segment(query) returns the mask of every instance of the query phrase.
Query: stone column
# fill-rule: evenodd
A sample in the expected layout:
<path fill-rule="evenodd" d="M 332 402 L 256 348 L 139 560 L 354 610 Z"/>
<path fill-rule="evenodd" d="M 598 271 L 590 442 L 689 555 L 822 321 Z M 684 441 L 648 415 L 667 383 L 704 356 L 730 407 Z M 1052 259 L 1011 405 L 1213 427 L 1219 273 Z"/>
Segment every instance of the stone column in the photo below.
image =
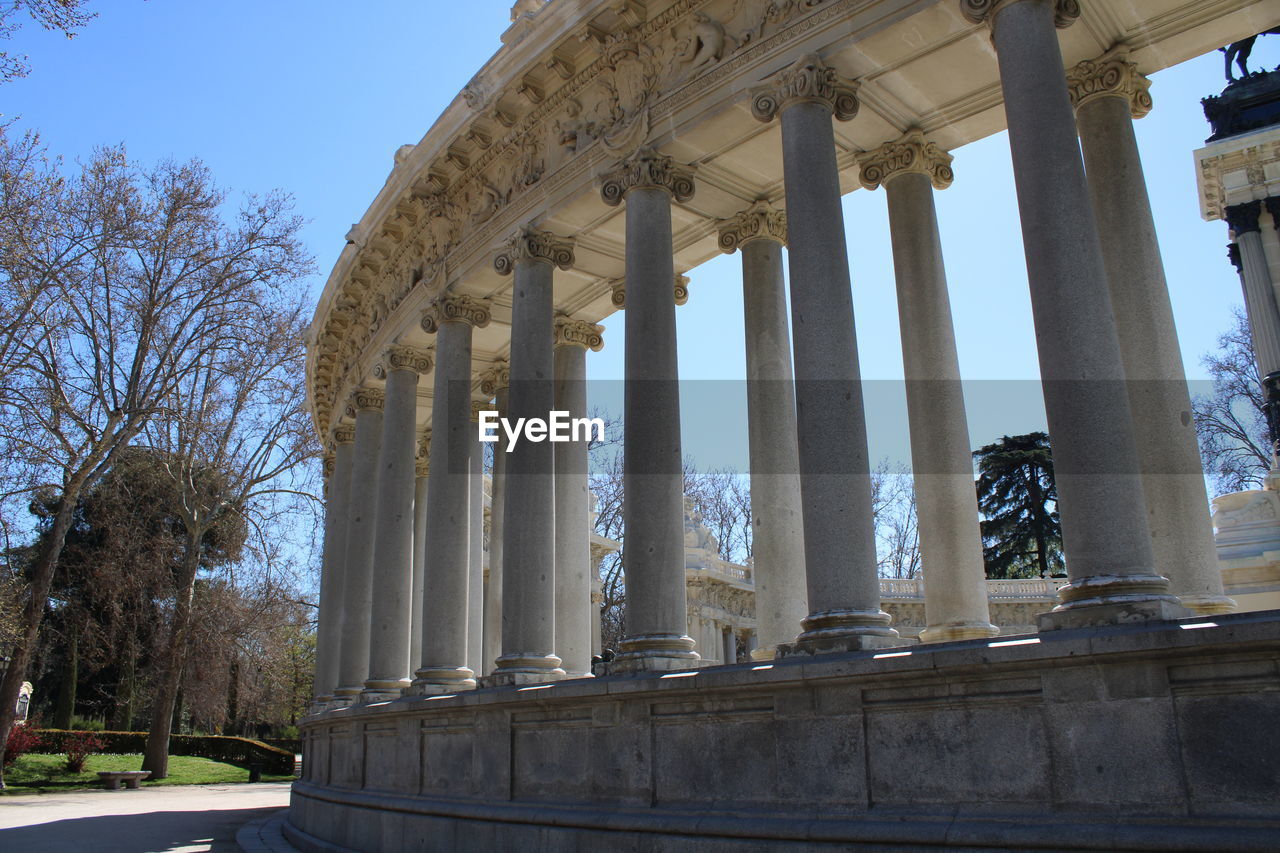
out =
<path fill-rule="evenodd" d="M 326 518 L 318 625 L 314 694 L 316 711 L 324 710 L 333 699 L 338 683 L 341 629 L 343 614 L 344 571 L 349 508 L 349 491 L 351 483 L 353 428 L 342 424 L 333 431 L 332 469 L 327 458 L 325 467 L 329 471 L 326 501 Z"/>
<path fill-rule="evenodd" d="M 484 620 L 484 646 L 485 676 L 492 673 L 495 661 L 502 649 L 503 552 L 506 455 L 504 441 L 500 440 L 491 445 L 493 456 L 490 509 L 489 562 L 485 591 Z M 508 391 L 510 380 L 509 363 L 504 359 L 494 360 L 491 367 L 481 375 L 481 391 L 494 399 L 498 415 L 504 417 L 508 414 Z"/>
<path fill-rule="evenodd" d="M 1100 236 L 1136 438 L 1155 568 L 1169 578 L 1170 588 L 1190 610 L 1204 615 L 1234 611 L 1235 603 L 1225 595 L 1215 549 L 1199 448 L 1171 304 L 1132 120 L 1146 115 L 1152 107 L 1148 81 L 1121 51 L 1075 66 L 1068 74 L 1069 91 L 1075 108 L 1088 182 Z"/>
<path fill-rule="evenodd" d="M 591 677 L 591 605 L 590 504 L 588 486 L 589 440 L 560 442 L 554 445 L 555 492 L 555 649 L 568 678 Z M 554 406 L 557 411 L 567 412 L 570 419 L 587 417 L 586 373 L 586 350 L 598 351 L 603 348 L 602 326 L 560 315 L 554 320 Z"/>
<path fill-rule="evenodd" d="M 762 122 L 781 116 L 784 177 L 790 246 L 789 259 L 796 382 L 798 441 L 809 613 L 794 647 L 781 647 L 778 652 L 808 654 L 879 647 L 899 642 L 888 615 L 881 610 L 867 440 L 832 117 L 847 122 L 858 109 L 855 86 L 810 54 L 776 76 L 768 86 L 753 93 L 753 112 Z"/>
<path fill-rule="evenodd" d="M 430 430 L 419 432 L 415 457 L 414 526 L 412 604 L 412 617 L 410 635 L 410 671 L 416 671 L 422 664 L 423 602 L 425 583 L 425 541 L 428 493 Z"/>
<path fill-rule="evenodd" d="M 404 346 L 394 346 L 388 350 L 378 371 L 385 379 L 385 401 L 378 473 L 371 609 L 371 626 L 368 671 L 360 701 L 370 703 L 396 699 L 410 683 L 410 633 L 412 626 L 414 492 L 418 378 L 432 369 L 431 353 Z"/>
<path fill-rule="evenodd" d="M 915 130 L 860 157 L 862 186 L 871 189 L 884 185 L 887 198 L 896 281 L 920 541 L 925 587 L 926 628 L 920 634 L 923 643 L 993 637 L 999 630 L 991 625 L 966 411 L 933 191 L 947 188 L 953 180 L 951 157 Z"/>
<path fill-rule="evenodd" d="M 756 619 L 762 643 L 754 652 L 756 659 L 772 659 L 778 645 L 793 641 L 809 611 L 805 585 L 803 521 L 796 430 L 795 389 L 793 379 L 782 252 L 787 236 L 786 214 L 759 200 L 745 211 L 719 225 L 719 246 L 725 253 L 741 249 L 743 285 L 751 497 Z"/>
<path fill-rule="evenodd" d="M 549 441 L 521 441 L 508 451 L 504 521 L 503 622 L 502 654 L 497 660 L 493 679 L 496 684 L 528 684 L 555 680 L 565 677 L 555 650 L 555 518 L 554 445 Z M 574 262 L 572 245 L 551 234 L 526 228 L 512 237 L 503 253 L 495 260 L 495 267 L 501 274 L 513 274 L 510 410 L 509 418 L 548 418 L 554 403 L 553 374 L 553 269 L 569 269 Z"/>
<path fill-rule="evenodd" d="M 357 700 L 363 689 L 368 672 L 370 640 L 373 555 L 375 535 L 378 464 L 382 430 L 384 395 L 380 388 L 360 388 L 353 393 L 347 409 L 348 416 L 355 419 L 343 593 L 343 616 L 340 642 L 338 686 L 334 692 L 334 704 L 349 705 Z"/>
<path fill-rule="evenodd" d="M 683 500 L 675 310 L 671 288 L 675 274 L 672 235 L 671 203 L 690 200 L 695 189 L 691 171 L 652 149 L 641 149 L 603 178 L 602 195 L 606 205 L 625 204 L 625 315 L 624 474 L 627 581 L 627 635 L 610 669 L 615 672 L 681 669 L 699 660 L 687 627 L 683 535 Z"/>
<path fill-rule="evenodd" d="M 725 665 L 733 664 L 737 662 L 737 653 L 736 655 L 737 643 L 736 636 L 732 628 L 726 628 L 723 633 L 723 656 Z"/>
<path fill-rule="evenodd" d="M 1080 152 L 1055 26 L 1068 26 L 1080 12 L 1077 0 L 961 0 L 961 9 L 974 23 L 988 21 L 998 57 L 1027 263 L 1044 398 L 1053 451 L 1061 521 L 1070 582 L 1059 590 L 1061 604 L 1040 619 L 1041 630 L 1183 616 L 1189 614 L 1169 592 L 1168 581 L 1155 571 L 1140 472 L 1140 466 L 1105 266 Z"/>
<path fill-rule="evenodd" d="M 1280 439 L 1280 360 L 1280 313 L 1261 237 L 1259 220 L 1263 202 L 1254 201 L 1226 207 L 1224 213 L 1235 240 L 1239 257 L 1247 313 L 1257 362 L 1269 411 L 1268 417 L 1274 458 L 1276 440 Z M 1272 471 L 1267 480 L 1275 481 L 1277 465 L 1273 458 Z"/>
<path fill-rule="evenodd" d="M 484 445 L 479 441 L 478 434 L 479 412 L 491 408 L 487 401 L 473 401 L 471 415 L 472 430 L 471 435 L 472 445 L 468 491 L 468 538 L 469 542 L 468 583 L 468 665 L 479 679 L 492 665 L 484 655 L 485 586 L 484 581 Z"/>
<path fill-rule="evenodd" d="M 422 329 L 437 336 L 431 429 L 430 470 L 425 531 L 425 572 L 422 625 L 422 660 L 408 693 L 421 695 L 450 693 L 476 687 L 473 671 L 467 665 L 468 568 L 469 564 L 468 487 L 474 432 L 471 420 L 471 357 L 473 327 L 485 327 L 490 319 L 490 301 L 462 294 L 446 294 L 439 297 L 422 317 Z"/>

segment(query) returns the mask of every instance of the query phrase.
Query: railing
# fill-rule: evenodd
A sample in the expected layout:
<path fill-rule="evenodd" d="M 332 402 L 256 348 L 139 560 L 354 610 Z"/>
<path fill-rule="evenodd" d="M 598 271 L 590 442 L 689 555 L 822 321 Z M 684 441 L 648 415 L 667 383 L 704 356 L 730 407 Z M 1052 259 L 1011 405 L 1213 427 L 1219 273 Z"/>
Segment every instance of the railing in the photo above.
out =
<path fill-rule="evenodd" d="M 994 600 L 1026 599 L 1031 600 L 1056 600 L 1058 589 L 1069 581 L 1065 578 L 1037 578 L 1018 579 L 987 579 L 988 598 Z M 880 597 L 887 599 L 924 599 L 925 587 L 923 578 L 880 578 Z M 753 583 L 752 568 L 719 560 L 708 561 L 704 569 L 747 583 Z"/>

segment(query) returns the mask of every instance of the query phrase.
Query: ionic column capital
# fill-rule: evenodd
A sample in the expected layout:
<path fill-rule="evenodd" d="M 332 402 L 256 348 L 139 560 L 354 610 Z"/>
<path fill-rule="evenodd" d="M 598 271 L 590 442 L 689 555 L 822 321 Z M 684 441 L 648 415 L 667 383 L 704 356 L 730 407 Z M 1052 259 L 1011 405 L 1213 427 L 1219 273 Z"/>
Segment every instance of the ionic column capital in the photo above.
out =
<path fill-rule="evenodd" d="M 334 472 L 336 465 L 336 457 L 334 452 L 330 451 L 326 451 L 322 458 L 322 468 L 323 476 L 326 482 L 330 480 Z"/>
<path fill-rule="evenodd" d="M 772 239 L 785 246 L 787 242 L 787 221 L 785 211 L 774 208 L 766 201 L 758 200 L 747 209 L 731 218 L 720 221 L 718 243 L 722 252 L 731 254 L 744 244 L 755 239 Z"/>
<path fill-rule="evenodd" d="M 681 306 L 687 303 L 689 296 L 688 286 L 691 281 L 689 277 L 681 274 L 675 274 L 673 284 L 673 298 L 676 305 Z M 611 292 L 611 303 L 619 309 L 626 309 L 626 288 L 624 279 L 618 279 L 610 282 Z"/>
<path fill-rule="evenodd" d="M 603 348 L 603 326 L 572 318 L 565 315 L 556 315 L 554 319 L 553 334 L 553 346 L 557 348 L 568 346 L 574 346 L 598 352 Z"/>
<path fill-rule="evenodd" d="M 1150 80 L 1138 70 L 1136 64 L 1129 61 L 1127 51 L 1118 51 L 1103 56 L 1096 60 L 1086 60 L 1079 63 L 1067 72 L 1067 84 L 1073 107 L 1078 111 L 1084 105 L 1093 100 L 1104 97 L 1118 97 L 1128 100 L 1132 117 L 1137 120 L 1148 114 L 1154 105 L 1149 92 Z"/>
<path fill-rule="evenodd" d="M 1261 212 L 1262 205 L 1261 201 L 1255 200 L 1239 204 L 1226 206 L 1224 210 L 1224 217 L 1231 231 L 1236 235 L 1237 239 L 1243 234 L 1260 231 L 1259 219 Z"/>
<path fill-rule="evenodd" d="M 484 411 L 497 411 L 497 407 L 495 403 L 488 399 L 473 399 L 471 402 L 471 410 L 470 419 L 472 423 L 479 423 L 480 413 Z"/>
<path fill-rule="evenodd" d="M 489 368 L 480 374 L 480 388 L 483 393 L 492 396 L 503 390 L 508 389 L 510 385 L 510 363 L 505 359 L 495 359 Z"/>
<path fill-rule="evenodd" d="M 1272 218 L 1274 227 L 1280 233 L 1280 196 L 1269 196 L 1263 200 L 1263 204 Z"/>
<path fill-rule="evenodd" d="M 653 148 L 641 148 L 634 154 L 618 163 L 613 170 L 601 176 L 601 187 L 602 199 L 607 205 L 616 206 L 621 203 L 628 191 L 638 188 L 656 188 L 668 191 L 676 202 L 685 202 L 693 197 L 695 189 L 692 168 L 677 163 L 670 157 L 659 153 Z"/>
<path fill-rule="evenodd" d="M 860 180 L 863 187 L 872 190 L 900 175 L 907 174 L 922 174 L 929 177 L 934 188 L 940 190 L 949 187 L 955 177 L 951 165 L 954 157 L 926 138 L 920 129 L 913 129 L 898 140 L 884 144 L 859 156 Z"/>
<path fill-rule="evenodd" d="M 507 275 L 512 273 L 517 262 L 522 260 L 548 262 L 564 270 L 570 269 L 575 262 L 573 242 L 548 232 L 538 230 L 526 225 L 508 239 L 503 250 L 494 260 L 494 267 L 499 274 Z"/>
<path fill-rule="evenodd" d="M 826 106 L 839 121 L 848 121 L 858 113 L 857 83 L 841 76 L 835 69 L 824 63 L 820 56 L 815 53 L 804 56 L 793 65 L 774 76 L 768 84 L 752 91 L 752 113 L 759 121 L 768 122 L 790 105 L 803 102 L 816 103 Z"/>
<path fill-rule="evenodd" d="M 353 444 L 355 435 L 354 426 L 349 424 L 343 424 L 334 428 L 333 433 L 333 437 L 334 445 Z"/>
<path fill-rule="evenodd" d="M 1059 29 L 1068 27 L 1081 15 L 1080 0 L 960 0 L 961 12 L 966 19 L 976 24 L 986 23 L 994 26 L 994 15 L 1004 8 L 1018 2 L 1048 2 L 1052 4 L 1055 24 Z"/>
<path fill-rule="evenodd" d="M 426 477 L 429 473 L 431 431 L 429 428 L 419 432 L 417 439 L 415 451 L 415 473 L 417 477 Z"/>
<path fill-rule="evenodd" d="M 397 344 L 388 347 L 381 360 L 374 368 L 374 375 L 378 378 L 385 379 L 388 373 L 395 370 L 409 370 L 421 376 L 431 372 L 434 365 L 434 351 L 429 348 L 424 349 L 410 346 Z"/>
<path fill-rule="evenodd" d="M 479 328 L 487 326 L 491 318 L 491 300 L 487 298 L 479 298 L 464 294 L 446 294 L 439 297 L 424 311 L 421 321 L 421 326 L 427 333 L 436 333 L 444 323 L 464 323 Z"/>
<path fill-rule="evenodd" d="M 371 411 L 382 412 L 385 402 L 385 395 L 383 389 L 371 387 L 361 387 L 356 389 L 351 393 L 346 410 L 347 417 L 354 418 L 359 411 Z"/>

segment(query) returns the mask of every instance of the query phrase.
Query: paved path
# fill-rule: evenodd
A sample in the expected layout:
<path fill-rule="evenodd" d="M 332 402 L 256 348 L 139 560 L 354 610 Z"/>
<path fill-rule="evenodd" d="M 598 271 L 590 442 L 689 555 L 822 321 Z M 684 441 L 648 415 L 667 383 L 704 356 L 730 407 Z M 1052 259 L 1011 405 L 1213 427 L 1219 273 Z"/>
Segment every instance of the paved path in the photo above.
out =
<path fill-rule="evenodd" d="M 0 850 L 20 853 L 196 853 L 206 851 L 229 853 L 240 850 L 235 841 L 237 831 L 248 822 L 265 817 L 289 804 L 289 782 L 277 783 L 158 787 L 115 791 L 85 791 L 0 797 Z"/>

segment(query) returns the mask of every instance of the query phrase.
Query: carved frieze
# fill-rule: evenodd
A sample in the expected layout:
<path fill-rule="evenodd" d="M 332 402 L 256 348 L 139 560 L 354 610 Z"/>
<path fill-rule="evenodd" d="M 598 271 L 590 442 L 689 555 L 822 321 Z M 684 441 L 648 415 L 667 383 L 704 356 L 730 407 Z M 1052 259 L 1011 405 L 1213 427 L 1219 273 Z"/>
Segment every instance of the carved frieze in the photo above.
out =
<path fill-rule="evenodd" d="M 658 188 L 668 190 L 676 202 L 685 202 L 692 198 L 695 188 L 692 169 L 678 164 L 670 157 L 659 153 L 654 148 L 644 148 L 622 161 L 611 171 L 602 176 L 601 183 L 602 198 L 607 205 L 616 206 L 623 200 L 627 191 L 637 188 Z"/>
<path fill-rule="evenodd" d="M 1077 109 L 1092 100 L 1101 97 L 1121 97 L 1128 100 L 1132 117 L 1138 119 L 1147 115 L 1154 106 L 1149 91 L 1151 81 L 1138 71 L 1136 64 L 1128 61 L 1124 52 L 1094 60 L 1083 60 L 1067 72 L 1068 88 L 1073 106 Z"/>
<path fill-rule="evenodd" d="M 514 271 L 516 263 L 522 260 L 548 262 L 565 270 L 570 269 L 574 263 L 573 243 L 556 235 L 529 227 L 524 227 L 508 239 L 503 251 L 494 259 L 495 270 L 502 275 L 508 275 Z"/>
<path fill-rule="evenodd" d="M 858 157 L 861 185 L 868 189 L 875 189 L 897 175 L 912 173 L 923 174 L 929 177 L 935 189 L 945 189 L 953 182 L 954 175 L 951 165 L 954 157 L 926 138 L 921 130 L 913 129 L 898 140 L 883 145 Z"/>
<path fill-rule="evenodd" d="M 836 119 L 847 122 L 858 112 L 857 84 L 839 75 L 835 69 L 825 64 L 817 54 L 808 54 L 789 67 L 778 73 L 768 84 L 752 91 L 752 113 L 758 119 L 767 123 L 789 105 L 797 103 L 817 103 L 828 107 Z"/>
<path fill-rule="evenodd" d="M 729 219 L 721 221 L 718 231 L 718 245 L 723 252 L 731 254 L 748 241 L 759 238 L 765 238 L 774 240 L 785 245 L 787 241 L 787 223 L 785 211 L 774 208 L 766 201 L 758 200 L 748 209 Z"/>
<path fill-rule="evenodd" d="M 443 294 L 435 300 L 423 314 L 421 320 L 422 330 L 435 334 L 443 323 L 465 323 L 480 328 L 487 326 L 491 318 L 491 300 L 464 294 Z"/>
<path fill-rule="evenodd" d="M 565 315 L 556 315 L 554 319 L 553 337 L 554 347 L 569 346 L 576 346 L 598 352 L 603 348 L 603 326 L 572 318 Z"/>

